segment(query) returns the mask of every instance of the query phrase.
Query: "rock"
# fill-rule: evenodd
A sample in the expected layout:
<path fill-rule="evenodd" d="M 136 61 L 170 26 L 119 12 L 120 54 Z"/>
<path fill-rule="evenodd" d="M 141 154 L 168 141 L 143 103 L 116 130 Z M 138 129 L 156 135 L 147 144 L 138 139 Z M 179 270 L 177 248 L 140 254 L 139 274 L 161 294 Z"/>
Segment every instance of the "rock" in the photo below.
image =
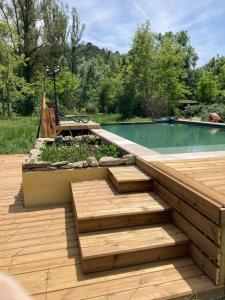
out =
<path fill-rule="evenodd" d="M 51 164 L 52 167 L 60 167 L 68 164 L 68 161 L 62 161 L 60 162 L 56 162 Z"/>
<path fill-rule="evenodd" d="M 25 159 L 25 163 L 33 163 L 37 161 L 34 157 L 30 156 L 30 157 Z"/>
<path fill-rule="evenodd" d="M 77 141 L 81 141 L 84 137 L 85 136 L 75 136 L 74 138 L 75 142 L 77 139 Z"/>
<path fill-rule="evenodd" d="M 126 165 L 130 165 L 135 164 L 135 157 L 131 154 L 126 154 L 128 155 L 124 155 L 122 158 L 124 159 L 124 164 Z"/>
<path fill-rule="evenodd" d="M 42 168 L 46 169 L 46 168 L 50 169 L 50 163 L 41 161 L 38 161 L 34 162 L 26 162 L 22 164 L 22 168 L 25 169 L 44 169 Z"/>
<path fill-rule="evenodd" d="M 33 149 L 30 151 L 30 155 L 32 156 L 36 156 L 37 157 L 41 155 L 41 150 L 39 149 Z"/>
<path fill-rule="evenodd" d="M 90 167 L 98 167 L 99 165 L 98 161 L 97 160 L 94 156 L 91 156 L 87 158 L 87 162 Z"/>
<path fill-rule="evenodd" d="M 35 141 L 42 141 L 48 143 L 53 143 L 55 140 L 55 138 L 39 138 Z"/>
<path fill-rule="evenodd" d="M 124 164 L 124 159 L 111 157 L 102 157 L 101 159 L 100 157 L 99 164 L 101 166 L 115 166 Z"/>
<path fill-rule="evenodd" d="M 40 149 L 40 150 L 44 148 L 45 146 L 45 145 L 44 141 L 36 141 L 35 145 L 35 149 Z"/>
<path fill-rule="evenodd" d="M 63 165 L 59 168 L 62 169 L 70 169 L 79 168 L 83 168 L 83 161 L 78 161 L 80 162 L 69 163 L 65 165 Z"/>
<path fill-rule="evenodd" d="M 89 166 L 88 162 L 87 161 L 83 161 L 83 167 L 86 168 Z"/>
<path fill-rule="evenodd" d="M 72 140 L 73 139 L 72 136 L 66 136 L 64 137 L 63 138 L 63 142 L 68 142 Z"/>

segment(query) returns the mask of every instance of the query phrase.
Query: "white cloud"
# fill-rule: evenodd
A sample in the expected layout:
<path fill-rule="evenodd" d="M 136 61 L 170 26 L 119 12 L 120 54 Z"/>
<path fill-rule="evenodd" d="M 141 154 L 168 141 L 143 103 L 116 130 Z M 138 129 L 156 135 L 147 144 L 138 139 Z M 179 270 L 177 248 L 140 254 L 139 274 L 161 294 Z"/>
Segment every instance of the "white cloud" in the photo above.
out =
<path fill-rule="evenodd" d="M 138 24 L 143 23 L 146 19 L 150 19 L 153 31 L 158 32 L 188 30 L 190 34 L 192 43 L 196 48 L 201 59 L 199 63 L 205 62 L 207 56 L 217 55 L 217 40 L 215 32 L 218 28 L 213 28 L 213 21 L 221 17 L 225 10 L 225 6 L 220 5 L 224 0 L 131 0 L 76 0 L 66 0 L 70 7 L 75 5 L 80 15 L 82 21 L 86 23 L 86 28 L 83 40 L 92 42 L 101 47 L 117 50 L 125 52 L 129 49 L 133 36 Z"/>

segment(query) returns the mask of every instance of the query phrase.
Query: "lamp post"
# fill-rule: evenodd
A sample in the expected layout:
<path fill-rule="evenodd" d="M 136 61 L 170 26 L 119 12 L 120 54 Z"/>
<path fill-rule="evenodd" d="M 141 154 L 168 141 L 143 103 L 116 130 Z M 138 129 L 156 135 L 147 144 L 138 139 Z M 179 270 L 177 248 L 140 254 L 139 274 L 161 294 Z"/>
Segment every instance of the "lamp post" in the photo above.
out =
<path fill-rule="evenodd" d="M 55 111 L 56 125 L 59 125 L 59 121 L 58 108 L 57 98 L 56 89 L 56 75 L 58 75 L 60 71 L 60 66 L 56 66 L 55 68 L 50 68 L 48 65 L 46 68 L 46 72 L 48 75 L 53 77 L 54 96 L 54 100 L 55 104 L 54 103 L 55 109 L 54 107 Z"/>

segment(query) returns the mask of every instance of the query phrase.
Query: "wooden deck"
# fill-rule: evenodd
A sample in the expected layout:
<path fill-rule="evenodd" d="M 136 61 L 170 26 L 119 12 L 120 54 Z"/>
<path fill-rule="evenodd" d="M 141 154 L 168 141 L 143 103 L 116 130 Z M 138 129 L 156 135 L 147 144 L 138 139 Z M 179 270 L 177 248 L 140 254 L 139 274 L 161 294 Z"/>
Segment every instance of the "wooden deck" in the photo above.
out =
<path fill-rule="evenodd" d="M 192 259 L 185 257 L 167 260 L 162 262 L 155 262 L 92 274 L 84 275 L 82 271 L 72 207 L 68 205 L 54 207 L 30 209 L 23 208 L 23 198 L 21 186 L 21 164 L 24 159 L 24 155 L 16 155 L 12 156 L 0 156 L 0 271 L 10 274 L 23 285 L 28 292 L 37 300 L 78 299 L 106 300 L 135 299 L 170 299 L 176 291 L 177 297 L 182 298 L 197 290 L 207 294 L 206 299 L 214 299 L 214 294 L 219 290 L 212 282 L 196 265 Z"/>
<path fill-rule="evenodd" d="M 168 161 L 164 162 L 165 165 L 188 177 L 189 178 L 196 181 L 202 185 L 206 188 L 209 188 L 224 195 L 225 195 L 225 157 L 221 157 L 217 158 L 209 158 L 188 160 L 184 160 Z M 223 201 L 220 203 L 225 204 L 225 196 Z"/>
<path fill-rule="evenodd" d="M 82 122 L 68 121 L 60 121 L 60 124 L 57 126 L 56 127 L 57 134 L 59 134 L 64 131 L 74 131 L 95 129 L 99 129 L 100 128 L 100 124 L 96 123 L 92 121 L 88 121 L 87 123 Z"/>

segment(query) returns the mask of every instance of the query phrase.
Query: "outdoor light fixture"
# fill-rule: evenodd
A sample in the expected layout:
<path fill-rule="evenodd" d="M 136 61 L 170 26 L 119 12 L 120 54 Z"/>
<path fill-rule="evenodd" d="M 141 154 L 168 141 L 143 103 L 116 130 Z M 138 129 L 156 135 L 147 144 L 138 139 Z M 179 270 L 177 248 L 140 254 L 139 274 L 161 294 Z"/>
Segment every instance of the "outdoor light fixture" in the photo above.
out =
<path fill-rule="evenodd" d="M 55 108 L 54 106 L 55 111 L 56 125 L 59 125 L 59 121 L 58 108 L 57 98 L 56 89 L 56 75 L 58 75 L 60 71 L 60 66 L 56 66 L 55 68 L 50 68 L 48 65 L 46 68 L 46 72 L 48 75 L 53 77 L 54 96 L 54 100 L 55 104 L 54 103 Z"/>

